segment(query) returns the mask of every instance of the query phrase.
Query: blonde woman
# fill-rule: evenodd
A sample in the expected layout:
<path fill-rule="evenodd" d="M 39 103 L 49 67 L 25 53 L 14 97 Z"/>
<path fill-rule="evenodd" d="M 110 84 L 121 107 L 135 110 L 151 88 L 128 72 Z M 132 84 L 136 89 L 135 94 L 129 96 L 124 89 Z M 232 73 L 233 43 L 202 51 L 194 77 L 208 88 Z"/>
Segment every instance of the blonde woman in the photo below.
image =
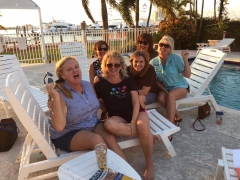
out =
<path fill-rule="evenodd" d="M 136 85 L 132 77 L 127 75 L 125 62 L 121 54 L 115 51 L 111 51 L 106 53 L 102 61 L 101 70 L 102 68 L 102 76 L 99 80 L 94 86 L 97 96 L 105 105 L 108 112 L 108 119 L 103 123 L 108 132 L 116 136 L 134 136 L 138 134 L 140 138 L 141 145 L 145 156 L 146 164 L 146 170 L 144 174 L 145 179 L 150 180 L 154 180 L 154 169 L 152 157 L 153 147 L 153 137 L 150 130 L 150 121 L 148 116 L 144 109 L 140 106 L 138 96 L 138 90 Z"/>
<path fill-rule="evenodd" d="M 99 108 L 99 102 L 96 96 L 93 88 L 90 82 L 82 80 L 82 74 L 78 63 L 75 57 L 63 57 L 56 65 L 56 74 L 58 78 L 55 84 L 51 83 L 46 85 L 46 89 L 49 95 L 49 100 L 48 104 L 50 111 L 49 121 L 50 123 L 50 131 L 51 139 L 55 147 L 62 149 L 68 152 L 73 151 L 85 150 L 90 149 L 94 149 L 95 145 L 99 143 L 107 144 L 108 148 L 112 149 L 114 151 L 123 158 L 126 159 L 122 151 L 116 141 L 114 136 L 108 133 L 105 128 L 103 124 L 98 120 L 97 115 L 97 111 Z"/>
<path fill-rule="evenodd" d="M 157 75 L 158 85 L 161 90 L 158 95 L 158 100 L 161 105 L 166 109 L 167 115 L 167 119 L 178 126 L 182 119 L 181 115 L 176 109 L 176 100 L 185 97 L 189 91 L 189 85 L 184 77 L 189 78 L 191 74 L 190 66 L 188 62 L 189 54 L 187 49 L 182 52 L 182 58 L 172 52 L 174 49 L 174 41 L 172 37 L 165 35 L 159 42 L 158 50 L 159 56 L 151 60 L 150 63 L 155 69 Z"/>

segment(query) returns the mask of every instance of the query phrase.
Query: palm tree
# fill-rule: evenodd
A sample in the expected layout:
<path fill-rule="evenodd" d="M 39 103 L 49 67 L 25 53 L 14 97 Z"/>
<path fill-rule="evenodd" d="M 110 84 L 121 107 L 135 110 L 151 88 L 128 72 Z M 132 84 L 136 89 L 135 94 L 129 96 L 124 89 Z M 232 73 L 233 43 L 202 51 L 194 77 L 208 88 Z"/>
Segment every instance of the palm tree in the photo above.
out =
<path fill-rule="evenodd" d="M 198 35 L 197 34 L 197 39 L 198 39 L 201 33 L 202 24 L 203 14 L 204 4 L 204 0 L 202 0 L 202 7 L 201 12 L 200 23 Z"/>
<path fill-rule="evenodd" d="M 106 30 L 108 30 L 108 20 L 107 9 L 106 2 L 110 4 L 111 6 L 115 8 L 118 7 L 118 2 L 117 4 L 116 0 L 101 0 L 101 13 L 103 25 L 103 29 Z M 89 19 L 94 23 L 95 23 L 95 21 L 93 17 L 89 8 L 89 0 L 82 0 L 82 5 Z"/>
<path fill-rule="evenodd" d="M 0 30 L 5 30 L 6 32 L 6 28 L 4 26 L 0 25 Z M 2 16 L 0 13 L 0 18 Z"/>

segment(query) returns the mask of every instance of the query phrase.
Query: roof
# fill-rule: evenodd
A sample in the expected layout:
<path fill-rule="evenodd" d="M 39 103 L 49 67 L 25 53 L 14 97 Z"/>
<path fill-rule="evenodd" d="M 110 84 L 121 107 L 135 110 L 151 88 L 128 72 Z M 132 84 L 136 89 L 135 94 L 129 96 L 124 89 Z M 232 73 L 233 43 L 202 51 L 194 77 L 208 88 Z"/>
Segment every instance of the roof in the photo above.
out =
<path fill-rule="evenodd" d="M 34 1 L 30 0 L 0 0 L 0 9 L 38 9 L 39 7 Z"/>

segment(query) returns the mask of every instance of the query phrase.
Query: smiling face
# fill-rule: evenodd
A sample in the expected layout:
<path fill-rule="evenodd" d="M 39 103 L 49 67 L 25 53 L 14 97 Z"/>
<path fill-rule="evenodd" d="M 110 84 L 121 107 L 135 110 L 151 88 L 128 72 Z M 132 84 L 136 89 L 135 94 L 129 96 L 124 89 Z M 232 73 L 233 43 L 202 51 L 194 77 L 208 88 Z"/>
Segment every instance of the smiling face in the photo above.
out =
<path fill-rule="evenodd" d="M 79 65 L 76 60 L 72 59 L 70 59 L 66 61 L 62 66 L 61 77 L 70 85 L 79 85 L 81 83 L 82 79 L 82 75 Z"/>
<path fill-rule="evenodd" d="M 149 46 L 149 42 L 143 39 L 140 39 L 138 42 L 139 50 L 143 51 L 148 52 Z"/>
<path fill-rule="evenodd" d="M 97 56 L 99 60 L 102 60 L 104 55 L 105 55 L 108 50 L 107 46 L 105 44 L 101 44 L 103 45 L 99 46 L 97 50 L 96 49 Z"/>
<path fill-rule="evenodd" d="M 135 71 L 139 72 L 144 69 L 145 63 L 144 57 L 142 56 L 136 56 L 138 57 L 134 57 L 132 61 L 132 64 Z"/>
<path fill-rule="evenodd" d="M 120 61 L 116 58 L 115 58 L 111 57 L 113 58 L 108 58 L 106 62 L 106 69 L 109 77 L 114 76 L 118 76 L 121 69 L 121 65 Z"/>
<path fill-rule="evenodd" d="M 164 39 L 160 41 L 159 44 L 158 49 L 159 55 L 166 56 L 168 56 L 171 52 L 172 47 L 168 45 L 170 44 L 168 42 L 166 39 Z"/>

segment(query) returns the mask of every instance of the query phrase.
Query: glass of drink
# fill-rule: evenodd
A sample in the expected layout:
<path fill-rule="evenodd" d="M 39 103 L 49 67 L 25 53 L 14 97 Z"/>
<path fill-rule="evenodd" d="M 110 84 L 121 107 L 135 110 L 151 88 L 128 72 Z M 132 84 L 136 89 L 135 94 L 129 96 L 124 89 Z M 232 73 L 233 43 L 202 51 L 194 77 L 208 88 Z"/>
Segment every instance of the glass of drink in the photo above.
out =
<path fill-rule="evenodd" d="M 98 144 L 97 144 L 94 149 L 95 150 L 98 166 L 100 168 L 108 167 L 107 166 L 107 145 L 102 143 Z"/>

